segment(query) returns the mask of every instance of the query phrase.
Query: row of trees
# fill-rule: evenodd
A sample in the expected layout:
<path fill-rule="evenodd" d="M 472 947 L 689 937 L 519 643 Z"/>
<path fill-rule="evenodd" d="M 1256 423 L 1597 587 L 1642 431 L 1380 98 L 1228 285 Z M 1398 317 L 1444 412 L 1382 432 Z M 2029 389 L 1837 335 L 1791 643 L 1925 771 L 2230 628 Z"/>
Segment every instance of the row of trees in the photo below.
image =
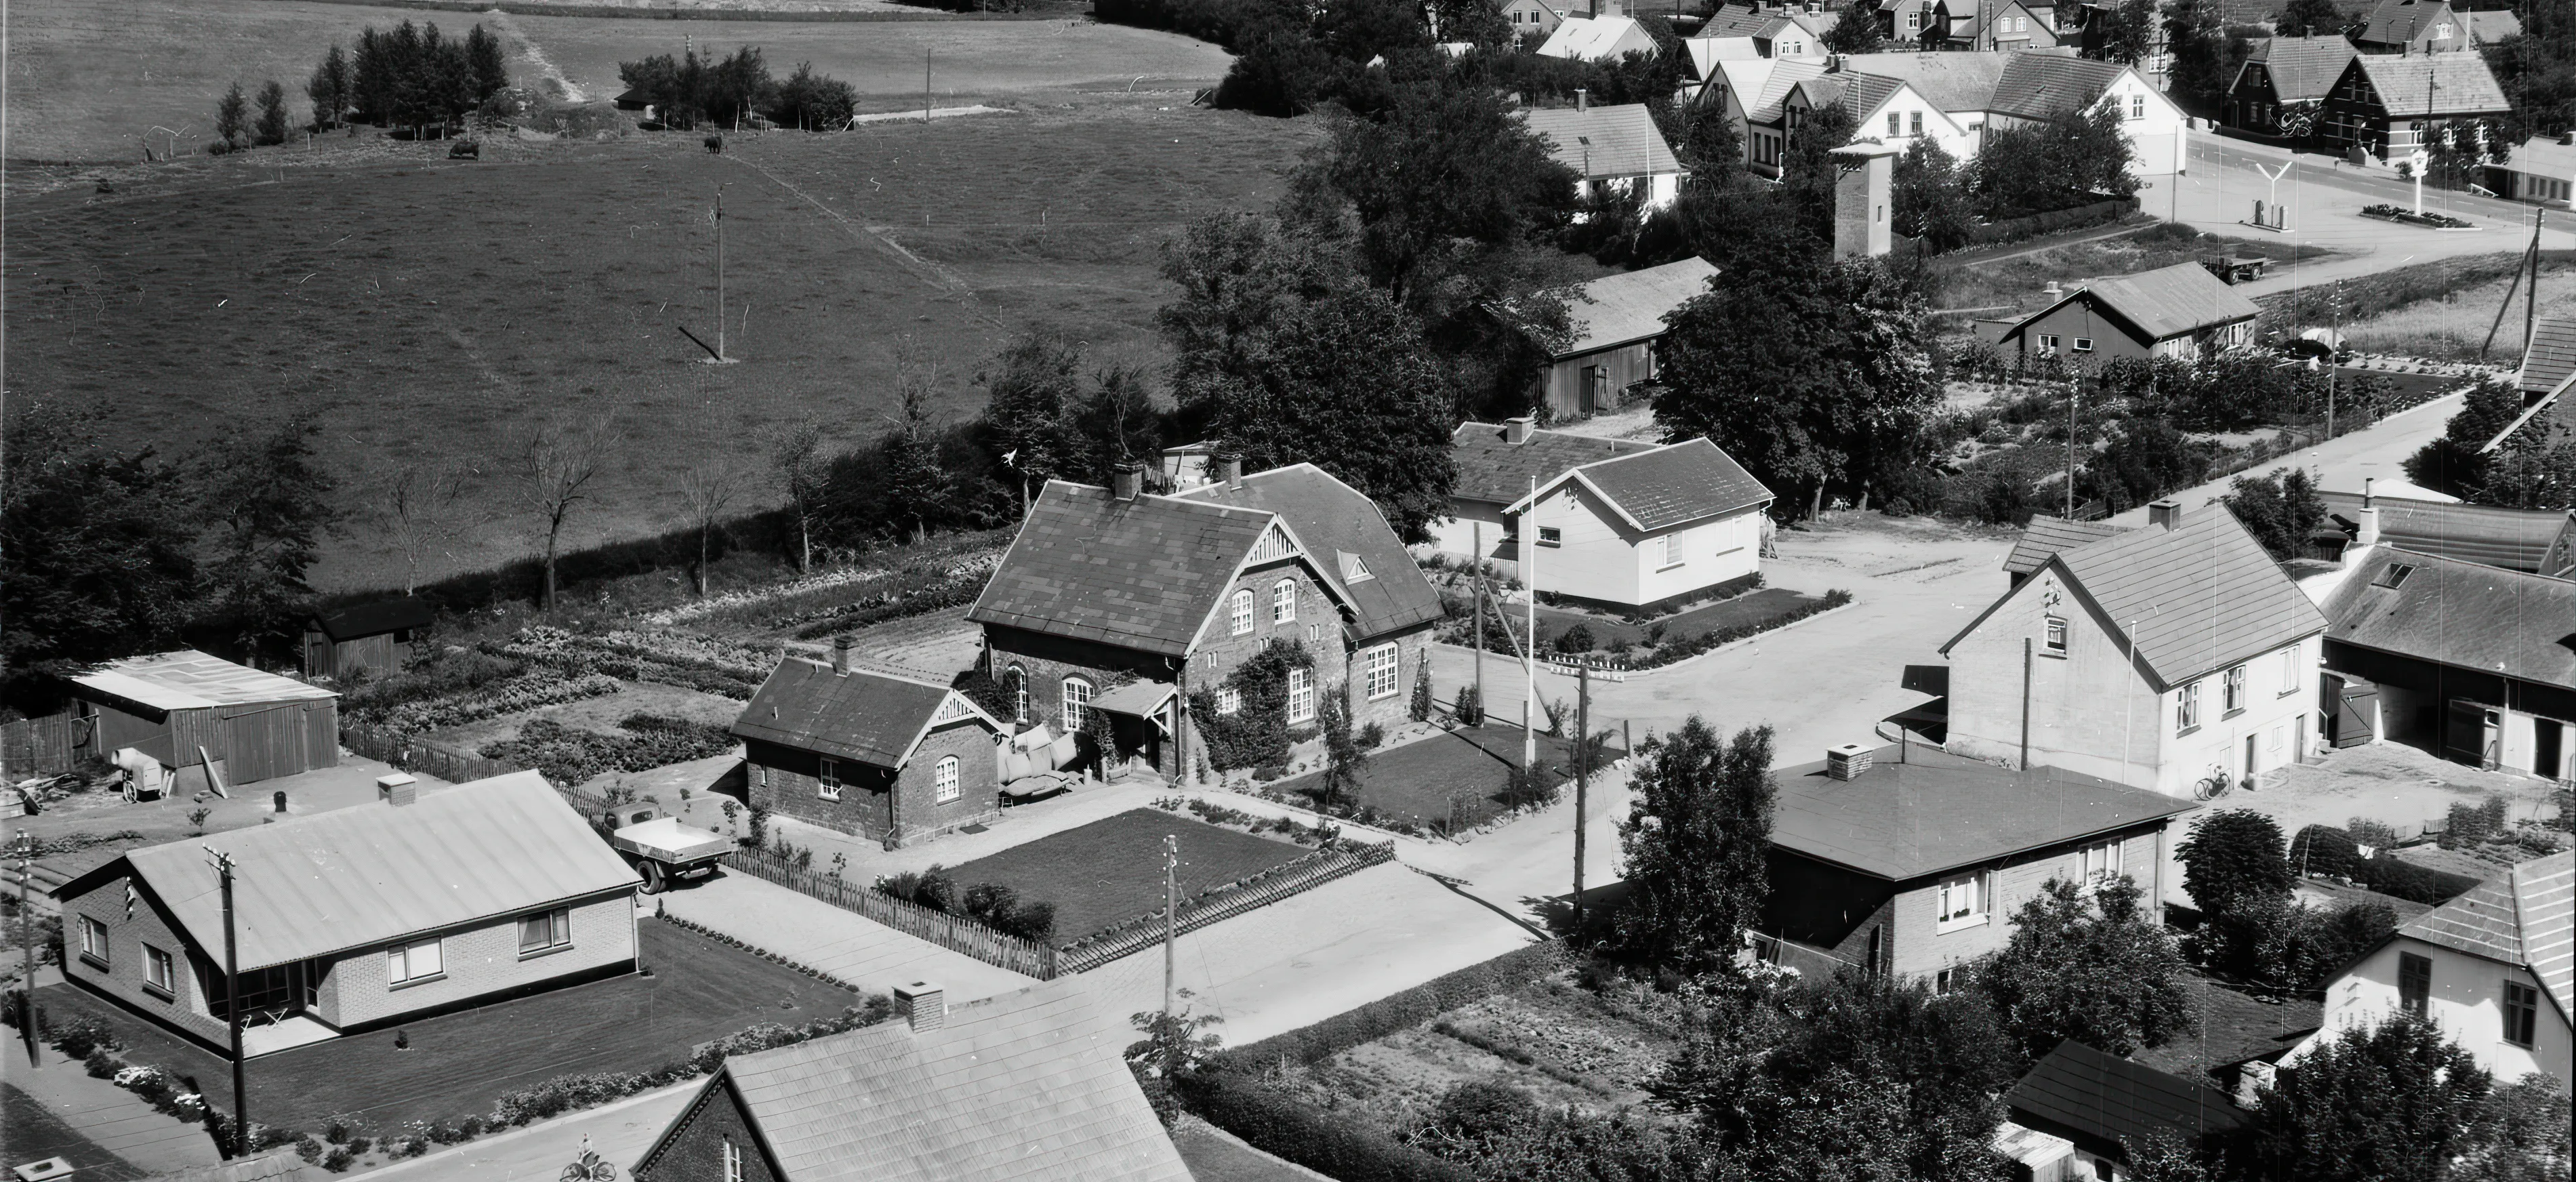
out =
<path fill-rule="evenodd" d="M 810 62 L 800 63 L 784 82 L 774 78 L 760 48 L 746 45 L 723 57 L 702 57 L 693 47 L 677 57 L 665 54 L 619 64 L 620 78 L 633 94 L 652 105 L 660 122 L 678 128 L 737 127 L 757 119 L 778 126 L 809 130 L 835 129 L 847 126 L 856 109 L 857 95 L 851 84 L 815 73 Z"/>
<path fill-rule="evenodd" d="M 351 54 L 332 44 L 306 85 L 316 131 L 353 121 L 424 131 L 452 127 L 509 84 L 505 53 L 498 36 L 477 23 L 462 40 L 443 35 L 435 23 L 416 24 L 407 19 L 390 30 L 363 29 Z"/>
<path fill-rule="evenodd" d="M 2489 452 L 2486 447 L 2523 415 L 2523 400 L 2511 381 L 2495 380 L 2473 386 L 2441 435 L 2405 461 L 2408 478 L 2419 485 L 2478 504 L 2527 509 L 2565 508 L 2576 504 L 2576 432 L 2542 417 L 2536 417 Z"/>
<path fill-rule="evenodd" d="M 1896 161 L 1890 191 L 1895 229 L 1938 252 L 1967 246 L 1976 218 L 2003 219 L 2053 211 L 2102 200 L 2134 196 L 2139 184 L 2128 168 L 2131 155 L 2117 110 L 2105 105 L 2040 124 L 1989 130 L 1977 157 L 1963 165 L 1931 139 L 1916 139 Z"/>

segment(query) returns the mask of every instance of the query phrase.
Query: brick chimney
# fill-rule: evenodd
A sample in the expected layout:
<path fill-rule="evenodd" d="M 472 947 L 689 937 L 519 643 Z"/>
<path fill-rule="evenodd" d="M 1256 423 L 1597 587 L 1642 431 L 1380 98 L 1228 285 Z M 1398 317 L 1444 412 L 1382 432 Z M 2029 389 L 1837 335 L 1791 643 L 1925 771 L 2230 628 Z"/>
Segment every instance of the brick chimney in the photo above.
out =
<path fill-rule="evenodd" d="M 846 675 L 851 670 L 851 656 L 854 645 L 853 637 L 847 634 L 835 636 L 832 647 L 831 666 L 836 674 Z"/>
<path fill-rule="evenodd" d="M 1217 457 L 1222 479 L 1228 488 L 1237 489 L 1242 487 L 1243 478 L 1242 457 L 1235 453 L 1227 453 Z"/>
<path fill-rule="evenodd" d="M 917 1033 L 933 1031 L 943 1028 L 945 1013 L 944 990 L 940 985 L 924 980 L 893 988 L 892 995 L 897 1013 L 905 1018 L 911 1030 Z"/>
<path fill-rule="evenodd" d="M 1513 446 L 1527 443 L 1534 425 L 1534 419 L 1528 415 L 1505 420 L 1505 441 Z"/>
<path fill-rule="evenodd" d="M 1113 468 L 1112 488 L 1114 499 L 1123 502 L 1134 502 L 1140 493 L 1142 465 L 1134 462 L 1121 462 Z"/>
<path fill-rule="evenodd" d="M 2149 525 L 2169 531 L 2178 526 L 2182 512 L 2180 503 L 2169 498 L 2152 502 L 2148 506 Z"/>
<path fill-rule="evenodd" d="M 1826 766 L 1828 777 L 1840 781 L 1856 780 L 1872 766 L 1873 750 L 1864 744 L 1849 743 L 1828 748 Z"/>
<path fill-rule="evenodd" d="M 414 776 L 398 772 L 379 777 L 376 781 L 380 801 L 395 807 L 409 806 L 417 800 L 417 783 Z"/>

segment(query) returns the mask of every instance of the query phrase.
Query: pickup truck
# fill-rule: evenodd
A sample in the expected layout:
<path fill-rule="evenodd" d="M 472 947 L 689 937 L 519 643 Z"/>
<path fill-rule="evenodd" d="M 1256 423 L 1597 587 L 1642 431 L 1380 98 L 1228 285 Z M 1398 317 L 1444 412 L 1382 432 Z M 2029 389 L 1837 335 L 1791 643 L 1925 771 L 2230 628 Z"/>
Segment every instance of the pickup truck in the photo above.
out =
<path fill-rule="evenodd" d="M 722 834 L 689 826 L 666 814 L 655 804 L 633 804 L 610 809 L 606 814 L 610 844 L 643 874 L 645 894 L 659 893 L 678 881 L 710 876 L 721 857 L 736 850 L 735 840 Z"/>

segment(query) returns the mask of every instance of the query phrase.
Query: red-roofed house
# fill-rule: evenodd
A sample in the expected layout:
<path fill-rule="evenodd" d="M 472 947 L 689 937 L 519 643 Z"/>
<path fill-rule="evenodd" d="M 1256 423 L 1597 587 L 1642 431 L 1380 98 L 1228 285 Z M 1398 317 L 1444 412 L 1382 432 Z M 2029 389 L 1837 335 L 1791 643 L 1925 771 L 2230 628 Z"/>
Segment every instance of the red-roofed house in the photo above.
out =
<path fill-rule="evenodd" d="M 2351 965 L 2327 989 L 2325 1023 L 2317 1034 L 2282 1060 L 2289 1070 L 2316 1045 L 2355 1025 L 2372 1025 L 2400 1011 L 2429 1019 L 2502 1082 L 2536 1072 L 2548 1073 L 2564 1087 L 2576 1081 L 2571 1069 L 2571 1008 L 2576 996 L 2576 856 L 2564 851 L 2523 863 L 2398 928 L 2386 941 Z"/>
<path fill-rule="evenodd" d="M 919 982 L 895 990 L 898 1019 L 797 1045 L 730 1057 L 635 1166 L 638 1182 L 1189 1182 L 1191 1176 L 1121 1056 L 1133 1033 L 1097 1013 L 1079 983 L 1067 979 L 951 1007 L 938 986 Z"/>
<path fill-rule="evenodd" d="M 1774 494 L 1705 438 L 1662 446 L 1534 429 L 1527 418 L 1502 424 L 1464 423 L 1452 435 L 1457 474 L 1451 500 L 1453 515 L 1434 526 L 1435 545 L 1459 556 L 1477 553 L 1526 580 L 1521 550 L 1524 528 L 1536 529 L 1535 586 L 1539 591 L 1621 608 L 1657 605 L 1688 597 L 1757 572 L 1764 518 Z"/>
<path fill-rule="evenodd" d="M 792 656 L 781 661 L 729 729 L 745 742 L 749 803 L 807 822 L 901 846 L 993 818 L 999 811 L 999 740 L 1011 730 L 955 689 L 851 666 L 849 648 L 836 644 L 830 664 Z"/>
<path fill-rule="evenodd" d="M 2312 603 L 2223 505 L 2186 514 L 2168 500 L 2150 506 L 2150 525 L 2053 552 L 1940 650 L 1951 660 L 1946 748 L 1969 757 L 2067 769 L 2188 798 L 2204 779 L 2232 782 L 2301 761 L 2317 733 L 2319 635 L 2327 623 Z"/>

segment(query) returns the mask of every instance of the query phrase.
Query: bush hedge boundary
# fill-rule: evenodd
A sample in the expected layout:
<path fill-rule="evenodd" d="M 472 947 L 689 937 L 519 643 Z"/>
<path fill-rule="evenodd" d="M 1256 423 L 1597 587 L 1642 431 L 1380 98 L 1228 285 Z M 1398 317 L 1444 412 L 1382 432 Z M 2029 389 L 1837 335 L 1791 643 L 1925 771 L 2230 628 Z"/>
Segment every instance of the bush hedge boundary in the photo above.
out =
<path fill-rule="evenodd" d="M 1563 944 L 1550 940 L 1525 946 L 1303 1027 L 1218 1053 L 1216 1070 L 1253 1070 L 1280 1058 L 1310 1065 L 1361 1044 L 1434 1019 L 1451 1010 L 1524 986 L 1570 966 Z"/>

